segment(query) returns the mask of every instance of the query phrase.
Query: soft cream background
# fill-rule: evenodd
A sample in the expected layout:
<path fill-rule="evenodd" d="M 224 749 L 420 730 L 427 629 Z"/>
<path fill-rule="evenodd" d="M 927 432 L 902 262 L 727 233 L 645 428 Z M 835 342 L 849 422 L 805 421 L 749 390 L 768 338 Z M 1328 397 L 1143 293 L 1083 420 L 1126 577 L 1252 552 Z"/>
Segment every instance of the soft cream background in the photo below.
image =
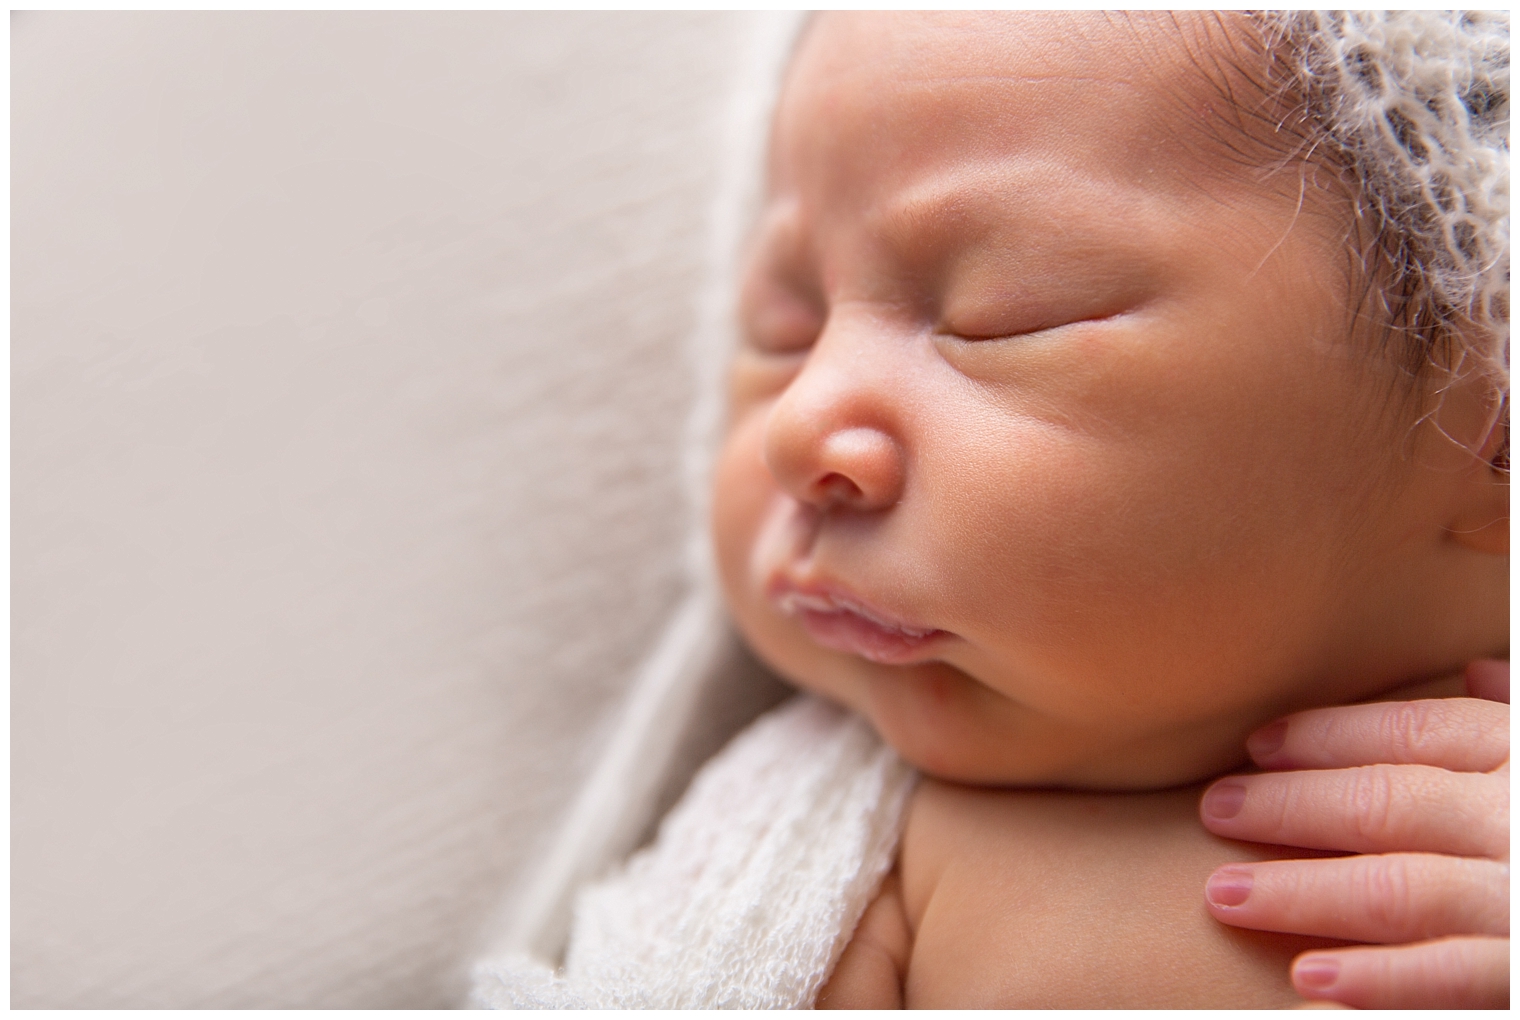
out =
<path fill-rule="evenodd" d="M 689 350 L 712 260 L 711 217 L 723 167 L 725 114 L 752 19 L 735 15 L 47 13 L 13 16 L 13 703 L 12 994 L 15 1007 L 445 1006 L 460 1000 L 464 967 L 504 895 L 542 853 L 611 728 L 631 674 L 683 593 L 682 544 L 692 521 L 682 484 L 681 441 L 696 387 Z"/>

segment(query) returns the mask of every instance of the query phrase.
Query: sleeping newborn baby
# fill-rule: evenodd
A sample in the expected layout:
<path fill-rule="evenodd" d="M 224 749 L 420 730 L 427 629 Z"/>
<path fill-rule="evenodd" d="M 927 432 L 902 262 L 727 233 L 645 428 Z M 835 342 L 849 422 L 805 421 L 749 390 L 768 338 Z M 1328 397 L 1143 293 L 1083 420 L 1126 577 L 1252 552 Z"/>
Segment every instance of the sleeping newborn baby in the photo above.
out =
<path fill-rule="evenodd" d="M 1478 699 L 1355 705 L 1390 696 L 1461 694 L 1440 679 L 1507 652 L 1507 308 L 1497 302 L 1507 276 L 1507 187 L 1496 173 L 1439 176 L 1443 126 L 1387 117 L 1441 199 L 1428 201 L 1358 144 L 1346 98 L 1387 71 L 1356 53 L 1358 23 L 1218 16 L 889 14 L 819 17 L 800 40 L 772 128 L 767 198 L 744 281 L 729 430 L 716 475 L 714 538 L 728 604 L 749 644 L 784 678 L 862 717 L 891 750 L 861 767 L 878 785 L 831 814 L 887 826 L 891 839 L 849 879 L 864 886 L 794 1004 L 849 1006 L 1279 1006 L 1316 996 L 1367 1005 L 1494 1004 L 1507 994 L 1507 709 Z M 1460 110 L 1425 107 L 1465 130 L 1472 158 L 1500 151 L 1480 122 L 1507 123 L 1507 96 L 1491 87 Z M 678 820 L 654 848 L 704 882 L 701 837 L 682 840 Z M 1388 68 L 1429 43 L 1379 23 Z M 1198 784 L 1244 764 L 1248 739 L 1258 765 L 1284 771 L 1222 780 L 1200 800 Z M 822 731 L 774 759 L 805 758 L 834 738 Z M 1402 945 L 1400 950 L 1334 949 L 1350 941 Z M 1482 29 L 1445 20 L 1448 36 Z"/>

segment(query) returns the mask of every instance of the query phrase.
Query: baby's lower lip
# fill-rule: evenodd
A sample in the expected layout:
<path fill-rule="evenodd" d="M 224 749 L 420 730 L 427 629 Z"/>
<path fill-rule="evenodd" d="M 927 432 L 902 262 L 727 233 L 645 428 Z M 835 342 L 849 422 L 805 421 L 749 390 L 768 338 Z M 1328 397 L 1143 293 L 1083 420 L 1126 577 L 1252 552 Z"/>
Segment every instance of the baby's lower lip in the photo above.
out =
<path fill-rule="evenodd" d="M 830 598 L 788 593 L 777 600 L 782 611 L 796 618 L 814 641 L 823 647 L 857 655 L 870 661 L 889 665 L 906 664 L 922 660 L 924 651 L 947 632 L 939 630 L 923 630 L 898 626 L 872 617 Z"/>

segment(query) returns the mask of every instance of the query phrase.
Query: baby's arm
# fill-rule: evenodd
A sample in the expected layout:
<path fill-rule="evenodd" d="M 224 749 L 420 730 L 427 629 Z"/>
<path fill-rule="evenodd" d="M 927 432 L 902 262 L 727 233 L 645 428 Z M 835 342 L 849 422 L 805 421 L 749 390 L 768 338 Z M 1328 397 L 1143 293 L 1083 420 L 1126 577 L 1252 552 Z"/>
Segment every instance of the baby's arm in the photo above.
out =
<path fill-rule="evenodd" d="M 903 1004 L 903 983 L 911 947 L 911 935 L 902 899 L 899 876 L 895 870 L 888 875 L 876 897 L 864 913 L 849 943 L 815 1004 L 816 1009 L 901 1009 Z"/>
<path fill-rule="evenodd" d="M 1508 707 L 1495 701 L 1469 698 L 1352 706 L 1299 713 L 1252 735 L 1251 755 L 1262 768 L 1298 770 L 1222 779 L 1204 796 L 1201 815 L 1209 830 L 1235 839 L 1354 852 L 1360 856 L 1226 866 L 1212 874 L 1206 887 L 1210 910 L 1220 920 L 1240 927 L 1343 938 L 1377 945 L 1306 953 L 1294 961 L 1292 977 L 1299 994 L 1365 1008 L 1500 1007 L 1508 1005 Z M 1507 701 L 1507 664 L 1478 663 L 1468 669 L 1468 692 Z"/>

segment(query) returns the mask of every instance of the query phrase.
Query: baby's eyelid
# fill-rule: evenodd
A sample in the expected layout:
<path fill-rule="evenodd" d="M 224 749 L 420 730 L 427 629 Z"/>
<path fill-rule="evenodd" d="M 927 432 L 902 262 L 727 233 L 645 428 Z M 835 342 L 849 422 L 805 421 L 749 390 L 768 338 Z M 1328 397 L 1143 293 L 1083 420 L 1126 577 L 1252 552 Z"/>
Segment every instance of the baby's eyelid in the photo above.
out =
<path fill-rule="evenodd" d="M 788 314 L 786 310 L 772 310 L 753 313 L 744 321 L 744 333 L 750 345 L 762 351 L 781 353 L 806 350 L 812 346 L 821 331 L 822 321 L 806 315 Z"/>
<path fill-rule="evenodd" d="M 800 295 L 777 288 L 769 289 L 755 294 L 745 304 L 742 317 L 744 331 L 752 346 L 765 350 L 789 351 L 806 349 L 811 346 L 823 328 L 825 313 Z"/>
<path fill-rule="evenodd" d="M 1035 320 L 1026 326 L 1005 330 L 982 332 L 956 328 L 952 323 L 940 322 L 935 331 L 937 335 L 969 342 L 984 342 L 1028 337 L 1076 325 L 1101 323 L 1120 318 L 1134 309 L 1125 308 L 1117 311 L 1097 314 L 1083 314 L 1055 316 L 1040 320 Z"/>
<path fill-rule="evenodd" d="M 934 330 L 935 336 L 972 343 L 1012 339 L 1033 335 L 1051 329 L 1060 327 L 1055 325 L 1030 327 L 998 332 L 974 332 L 958 329 L 950 325 L 941 323 Z"/>

